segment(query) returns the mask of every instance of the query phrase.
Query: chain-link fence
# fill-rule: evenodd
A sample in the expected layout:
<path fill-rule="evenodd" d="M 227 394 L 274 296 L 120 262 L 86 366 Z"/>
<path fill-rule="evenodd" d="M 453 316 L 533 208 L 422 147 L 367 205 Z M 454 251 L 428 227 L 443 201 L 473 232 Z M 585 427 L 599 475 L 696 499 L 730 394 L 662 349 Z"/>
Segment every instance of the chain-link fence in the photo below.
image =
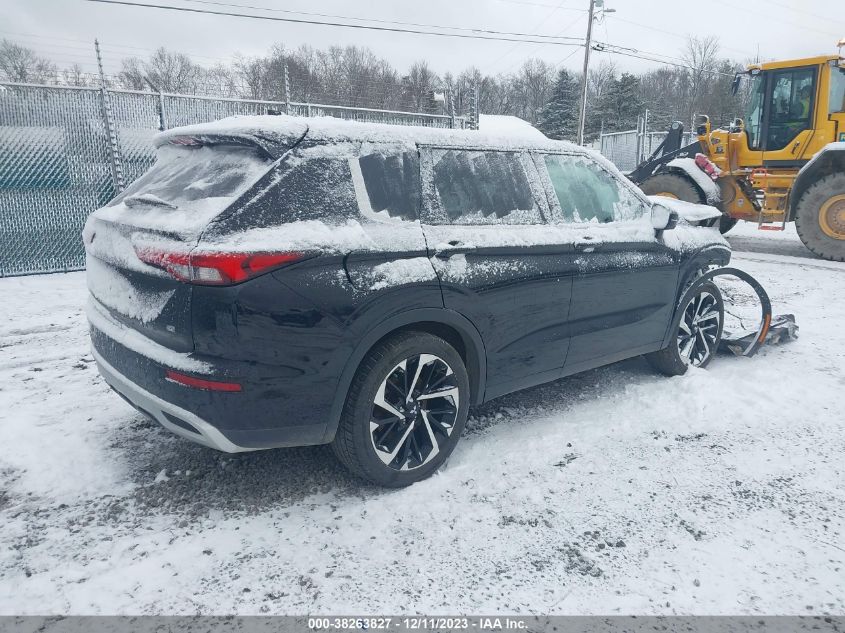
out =
<path fill-rule="evenodd" d="M 118 191 L 120 183 L 129 184 L 147 170 L 154 161 L 152 137 L 161 129 L 215 120 L 234 115 L 280 113 L 302 116 L 332 116 L 361 121 L 437 127 L 467 127 L 474 123 L 462 117 L 316 104 L 215 98 L 131 91 L 0 83 L 0 276 L 83 269 L 86 260 L 80 234 L 88 214 L 106 203 Z"/>
<path fill-rule="evenodd" d="M 648 158 L 666 138 L 668 132 L 643 132 L 636 130 L 602 134 L 599 139 L 598 146 L 599 151 L 623 172 L 629 172 L 635 169 L 639 163 Z M 685 131 L 683 137 L 682 146 L 693 142 L 693 135 Z"/>

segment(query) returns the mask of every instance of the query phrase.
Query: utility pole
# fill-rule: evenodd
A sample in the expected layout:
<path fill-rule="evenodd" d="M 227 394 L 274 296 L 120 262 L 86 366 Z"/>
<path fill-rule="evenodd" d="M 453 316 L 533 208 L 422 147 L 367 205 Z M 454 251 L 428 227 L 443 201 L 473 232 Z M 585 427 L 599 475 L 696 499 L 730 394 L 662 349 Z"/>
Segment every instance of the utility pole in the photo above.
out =
<path fill-rule="evenodd" d="M 586 117 L 587 97 L 587 84 L 589 63 L 592 41 L 592 30 L 594 18 L 595 0 L 590 0 L 586 38 L 581 91 L 581 102 L 577 142 L 580 146 L 584 144 L 584 138 Z"/>
<path fill-rule="evenodd" d="M 579 145 L 584 145 L 584 139 L 586 119 L 587 97 L 587 86 L 590 56 L 592 45 L 592 31 L 593 23 L 596 18 L 596 9 L 598 9 L 602 18 L 608 13 L 615 13 L 615 9 L 606 9 L 604 6 L 604 0 L 590 0 L 586 38 L 582 81 L 581 90 L 581 103 L 577 141 Z"/>

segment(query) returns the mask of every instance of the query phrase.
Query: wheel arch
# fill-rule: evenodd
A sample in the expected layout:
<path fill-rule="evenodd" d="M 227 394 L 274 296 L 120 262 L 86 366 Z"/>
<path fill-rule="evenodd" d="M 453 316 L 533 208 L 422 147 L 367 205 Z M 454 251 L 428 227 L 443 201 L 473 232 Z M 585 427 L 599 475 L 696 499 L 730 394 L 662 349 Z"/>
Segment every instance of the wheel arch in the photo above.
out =
<path fill-rule="evenodd" d="M 680 268 L 676 293 L 676 303 L 672 320 L 667 328 L 663 342 L 664 348 L 671 341 L 673 324 L 676 317 L 680 301 L 690 286 L 695 280 L 698 271 L 711 266 L 723 267 L 730 263 L 731 251 L 728 247 L 718 244 L 712 244 L 700 248 L 687 258 Z"/>
<path fill-rule="evenodd" d="M 326 444 L 332 440 L 337 430 L 345 401 L 355 374 L 365 356 L 383 340 L 400 332 L 415 331 L 427 332 L 443 339 L 455 348 L 464 360 L 469 378 L 472 405 L 483 403 L 486 386 L 486 350 L 482 339 L 477 329 L 465 316 L 452 310 L 433 308 L 422 308 L 407 311 L 387 319 L 371 330 L 361 339 L 347 361 L 341 374 L 323 440 Z"/>
<path fill-rule="evenodd" d="M 845 144 L 830 144 L 824 148 L 806 165 L 800 170 L 794 182 L 789 199 L 789 215 L 788 220 L 795 220 L 799 201 L 808 188 L 821 179 L 834 173 L 845 172 Z"/>

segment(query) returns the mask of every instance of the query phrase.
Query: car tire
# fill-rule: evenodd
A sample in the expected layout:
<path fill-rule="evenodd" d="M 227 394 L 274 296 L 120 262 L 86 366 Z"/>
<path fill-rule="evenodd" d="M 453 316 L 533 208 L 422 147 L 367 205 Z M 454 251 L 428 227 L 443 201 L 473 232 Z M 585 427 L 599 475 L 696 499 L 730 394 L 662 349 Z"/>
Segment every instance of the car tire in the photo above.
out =
<path fill-rule="evenodd" d="M 712 283 L 703 283 L 679 310 L 682 311 L 674 324 L 670 343 L 666 348 L 645 356 L 654 369 L 668 376 L 678 376 L 686 373 L 690 365 L 703 368 L 708 365 L 717 352 L 721 338 L 724 322 L 724 303 L 718 287 Z"/>
<path fill-rule="evenodd" d="M 445 462 L 459 440 L 465 425 L 470 399 L 469 377 L 460 354 L 447 342 L 429 333 L 413 331 L 400 333 L 381 342 L 364 357 L 356 373 L 349 390 L 337 432 L 331 446 L 338 459 L 353 473 L 373 483 L 388 487 L 403 487 L 427 478 Z"/>
<path fill-rule="evenodd" d="M 845 261 L 845 222 L 841 219 L 845 211 L 845 174 L 832 174 L 820 179 L 806 189 L 798 202 L 795 217 L 796 229 L 801 240 L 808 249 L 823 258 L 834 261 Z"/>

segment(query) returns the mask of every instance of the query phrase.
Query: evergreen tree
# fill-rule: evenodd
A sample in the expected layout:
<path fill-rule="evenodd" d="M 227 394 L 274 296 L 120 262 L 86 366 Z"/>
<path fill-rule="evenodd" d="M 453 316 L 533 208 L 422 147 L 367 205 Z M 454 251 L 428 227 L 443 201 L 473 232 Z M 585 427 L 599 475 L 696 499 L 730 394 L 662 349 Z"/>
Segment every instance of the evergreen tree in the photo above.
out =
<path fill-rule="evenodd" d="M 607 88 L 595 106 L 594 116 L 601 122 L 604 132 L 622 131 L 636 129 L 638 116 L 642 114 L 644 109 L 644 104 L 640 96 L 640 78 L 628 73 L 623 73 L 619 78 L 614 80 Z"/>
<path fill-rule="evenodd" d="M 560 140 L 575 140 L 577 136 L 579 113 L 579 105 L 578 101 L 579 87 L 574 77 L 566 69 L 560 69 L 552 89 L 551 99 L 543 108 L 539 116 L 538 127 L 549 138 Z"/>

